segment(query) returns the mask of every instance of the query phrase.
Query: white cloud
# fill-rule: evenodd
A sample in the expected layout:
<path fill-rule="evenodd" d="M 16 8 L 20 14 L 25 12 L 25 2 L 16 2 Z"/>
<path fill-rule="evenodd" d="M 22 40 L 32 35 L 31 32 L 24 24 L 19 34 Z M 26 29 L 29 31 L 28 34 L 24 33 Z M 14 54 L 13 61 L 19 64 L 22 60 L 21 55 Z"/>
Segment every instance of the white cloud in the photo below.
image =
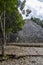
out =
<path fill-rule="evenodd" d="M 22 2 L 25 0 L 20 0 Z"/>
<path fill-rule="evenodd" d="M 28 16 L 33 16 L 41 18 L 42 17 L 43 19 L 43 2 L 41 2 L 38 0 L 26 0 L 25 7 L 24 9 L 26 10 L 28 8 L 32 10 L 31 14 Z M 26 17 L 25 16 L 25 18 L 26 18 Z M 28 18 L 28 17 L 27 16 L 27 18 Z"/>

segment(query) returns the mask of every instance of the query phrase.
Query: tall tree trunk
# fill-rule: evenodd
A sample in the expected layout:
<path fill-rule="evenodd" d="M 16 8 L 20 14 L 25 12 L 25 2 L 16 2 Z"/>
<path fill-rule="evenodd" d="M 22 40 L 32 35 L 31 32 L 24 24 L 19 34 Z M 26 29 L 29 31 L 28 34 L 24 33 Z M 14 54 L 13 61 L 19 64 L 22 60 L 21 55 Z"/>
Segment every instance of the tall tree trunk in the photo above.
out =
<path fill-rule="evenodd" d="M 5 3 L 4 5 L 4 24 L 3 28 L 4 26 L 3 33 L 3 39 L 2 50 L 2 55 L 4 56 L 5 55 L 5 51 L 6 43 L 5 31 Z"/>

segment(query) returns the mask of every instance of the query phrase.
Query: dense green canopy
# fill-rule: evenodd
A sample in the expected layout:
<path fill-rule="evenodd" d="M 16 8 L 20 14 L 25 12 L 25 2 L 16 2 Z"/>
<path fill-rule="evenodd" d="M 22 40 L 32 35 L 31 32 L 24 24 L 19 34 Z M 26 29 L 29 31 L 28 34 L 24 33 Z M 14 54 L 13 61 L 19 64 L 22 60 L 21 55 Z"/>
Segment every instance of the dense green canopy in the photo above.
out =
<path fill-rule="evenodd" d="M 5 10 L 5 24 L 7 26 L 5 26 L 7 34 L 9 32 L 16 32 L 22 29 L 22 27 L 24 23 L 23 19 L 17 8 L 18 8 L 18 0 L 0 0 L 0 15 L 3 11 L 3 15 Z M 2 23 L 4 20 L 4 16 L 2 16 Z"/>

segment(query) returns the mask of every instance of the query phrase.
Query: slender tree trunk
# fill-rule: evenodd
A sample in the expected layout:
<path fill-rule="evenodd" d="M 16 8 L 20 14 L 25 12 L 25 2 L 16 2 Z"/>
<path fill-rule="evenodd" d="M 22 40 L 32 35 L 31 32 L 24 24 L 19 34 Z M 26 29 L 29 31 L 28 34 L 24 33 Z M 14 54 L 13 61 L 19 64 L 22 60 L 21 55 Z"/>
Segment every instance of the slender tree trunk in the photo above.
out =
<path fill-rule="evenodd" d="M 2 49 L 2 53 L 3 57 L 5 54 L 6 42 L 5 30 L 5 4 L 4 7 L 4 24 L 3 28 L 4 26 L 3 33 L 3 40 Z"/>
<path fill-rule="evenodd" d="M 1 13 L 0 17 L 0 21 L 2 33 L 2 54 L 4 54 L 3 52 L 4 48 L 3 50 L 4 40 L 4 36 L 3 31 L 4 31 L 3 27 L 2 20 L 3 13 Z"/>

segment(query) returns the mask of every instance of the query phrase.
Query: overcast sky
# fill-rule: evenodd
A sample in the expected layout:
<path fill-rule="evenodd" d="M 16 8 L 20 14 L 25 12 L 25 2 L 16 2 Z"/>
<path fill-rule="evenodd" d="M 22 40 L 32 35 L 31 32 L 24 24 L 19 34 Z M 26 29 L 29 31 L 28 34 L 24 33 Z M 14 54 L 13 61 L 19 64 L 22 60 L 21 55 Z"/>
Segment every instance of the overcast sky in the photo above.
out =
<path fill-rule="evenodd" d="M 24 16 L 26 15 L 22 15 L 23 17 L 24 18 L 28 18 L 32 16 L 33 16 L 43 19 L 43 0 L 26 0 L 25 6 L 24 10 L 25 8 L 25 10 L 29 8 L 32 12 L 31 13 L 28 17 Z M 24 0 L 20 0 L 22 1 Z"/>

